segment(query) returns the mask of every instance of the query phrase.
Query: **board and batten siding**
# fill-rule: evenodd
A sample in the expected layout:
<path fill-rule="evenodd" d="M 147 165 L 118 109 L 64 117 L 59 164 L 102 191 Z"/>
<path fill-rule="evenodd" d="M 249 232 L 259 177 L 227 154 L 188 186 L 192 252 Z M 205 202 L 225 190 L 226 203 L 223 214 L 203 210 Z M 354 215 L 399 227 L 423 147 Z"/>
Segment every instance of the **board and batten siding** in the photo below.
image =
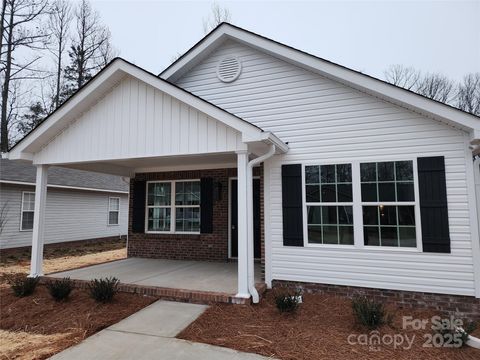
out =
<path fill-rule="evenodd" d="M 217 153 L 235 151 L 241 140 L 240 133 L 218 121 L 137 79 L 127 76 L 87 111 L 73 121 L 63 130 L 62 135 L 55 138 L 35 155 L 34 162 L 52 164 L 66 162 L 107 160 L 115 158 L 137 158 L 161 156 Z"/>
<path fill-rule="evenodd" d="M 474 295 L 474 275 L 468 197 L 475 195 L 467 192 L 466 162 L 470 155 L 466 143 L 467 133 L 361 92 L 232 40 L 228 40 L 178 80 L 177 85 L 276 135 L 290 146 L 288 154 L 276 156 L 265 164 L 266 228 L 266 283 L 274 279 L 404 290 Z M 421 156 L 445 156 L 449 223 L 451 239 L 451 254 L 424 253 L 399 249 L 336 248 L 316 247 L 283 247 L 281 183 L 281 164 L 345 163 L 353 160 L 374 161 L 417 158 Z M 216 78 L 216 65 L 226 55 L 234 55 L 242 62 L 241 76 L 233 83 L 223 83 Z"/>
<path fill-rule="evenodd" d="M 49 187 L 47 193 L 45 220 L 45 244 L 118 236 L 126 236 L 128 227 L 128 195 L 126 194 L 66 189 L 61 189 Z M 7 203 L 7 221 L 3 230 L 0 235 L 0 249 L 27 246 L 31 246 L 32 240 L 32 231 L 20 231 L 22 191 L 35 192 L 35 186 L 16 185 L 1 183 L 0 188 L 0 205 Z M 109 197 L 120 197 L 119 225 L 108 225 L 108 215 Z"/>

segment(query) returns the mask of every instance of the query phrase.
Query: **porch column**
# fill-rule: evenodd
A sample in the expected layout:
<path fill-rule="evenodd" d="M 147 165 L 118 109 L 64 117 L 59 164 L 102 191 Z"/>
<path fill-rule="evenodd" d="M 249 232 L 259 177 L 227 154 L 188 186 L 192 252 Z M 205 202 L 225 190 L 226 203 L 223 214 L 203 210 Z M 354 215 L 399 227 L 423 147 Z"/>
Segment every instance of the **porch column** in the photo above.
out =
<path fill-rule="evenodd" d="M 42 265 L 43 261 L 44 233 L 44 227 L 47 188 L 48 172 L 48 165 L 37 165 L 36 179 L 34 212 L 33 227 L 32 240 L 31 263 L 30 277 L 34 277 L 43 275 Z"/>
<path fill-rule="evenodd" d="M 248 289 L 248 266 L 247 229 L 248 225 L 247 218 L 247 167 L 249 158 L 247 150 L 237 151 L 237 168 L 238 204 L 238 253 L 238 292 L 237 297 L 249 298 L 250 296 Z"/>

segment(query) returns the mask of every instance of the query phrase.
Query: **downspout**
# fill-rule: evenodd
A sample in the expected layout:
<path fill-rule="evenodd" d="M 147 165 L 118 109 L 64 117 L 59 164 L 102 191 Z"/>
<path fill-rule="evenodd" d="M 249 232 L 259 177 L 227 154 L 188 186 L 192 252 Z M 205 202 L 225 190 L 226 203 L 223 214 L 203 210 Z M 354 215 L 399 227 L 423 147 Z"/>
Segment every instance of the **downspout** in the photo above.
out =
<path fill-rule="evenodd" d="M 247 169 L 247 241 L 247 259 L 248 263 L 247 270 L 248 288 L 251 295 L 253 303 L 259 303 L 259 295 L 255 287 L 254 276 L 254 240 L 253 217 L 253 168 L 254 166 L 263 162 L 274 155 L 276 150 L 275 145 L 271 144 L 267 153 L 248 162 Z"/>

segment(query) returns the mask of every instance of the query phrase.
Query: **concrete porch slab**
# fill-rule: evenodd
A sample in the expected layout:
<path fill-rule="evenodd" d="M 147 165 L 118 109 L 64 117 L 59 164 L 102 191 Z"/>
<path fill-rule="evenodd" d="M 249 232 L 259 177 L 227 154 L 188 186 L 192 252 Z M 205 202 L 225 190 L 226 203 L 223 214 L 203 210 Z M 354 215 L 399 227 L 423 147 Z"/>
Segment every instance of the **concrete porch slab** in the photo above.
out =
<path fill-rule="evenodd" d="M 97 278 L 113 276 L 119 279 L 121 283 L 175 289 L 182 289 L 229 294 L 235 294 L 237 290 L 237 263 L 227 263 L 192 261 L 136 258 L 127 259 L 46 275 L 55 278 L 69 277 L 76 280 L 91 280 Z M 255 283 L 261 282 L 260 264 L 255 264 Z"/>

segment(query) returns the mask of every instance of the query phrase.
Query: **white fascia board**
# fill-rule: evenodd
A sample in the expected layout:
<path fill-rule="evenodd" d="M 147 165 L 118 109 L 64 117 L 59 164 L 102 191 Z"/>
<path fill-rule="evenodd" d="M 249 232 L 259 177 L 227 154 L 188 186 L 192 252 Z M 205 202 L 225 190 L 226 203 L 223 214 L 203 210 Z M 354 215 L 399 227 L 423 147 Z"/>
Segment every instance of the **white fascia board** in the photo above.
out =
<path fill-rule="evenodd" d="M 289 147 L 287 145 L 271 132 L 263 132 L 259 134 L 256 134 L 256 136 L 243 136 L 242 139 L 243 142 L 246 143 L 262 142 L 275 145 L 276 148 L 278 153 L 284 153 L 288 152 Z"/>
<path fill-rule="evenodd" d="M 381 99 L 437 119 L 453 126 L 457 126 L 466 131 L 480 130 L 480 118 L 449 106 L 429 99 L 404 89 L 347 68 L 322 59 L 239 28 L 223 23 L 180 60 L 161 74 L 162 78 L 173 81 L 180 76 L 207 53 L 211 51 L 215 44 L 225 38 L 229 37 L 246 45 L 251 46 L 278 58 L 309 70 Z"/>
<path fill-rule="evenodd" d="M 56 188 L 67 189 L 76 190 L 89 191 L 98 192 L 111 193 L 126 194 L 130 193 L 128 191 L 112 190 L 95 188 L 91 188 L 74 186 L 62 185 L 48 184 L 47 187 L 52 188 Z M 35 183 L 25 182 L 20 181 L 0 180 L 0 183 L 15 185 L 31 186 L 35 186 Z"/>

